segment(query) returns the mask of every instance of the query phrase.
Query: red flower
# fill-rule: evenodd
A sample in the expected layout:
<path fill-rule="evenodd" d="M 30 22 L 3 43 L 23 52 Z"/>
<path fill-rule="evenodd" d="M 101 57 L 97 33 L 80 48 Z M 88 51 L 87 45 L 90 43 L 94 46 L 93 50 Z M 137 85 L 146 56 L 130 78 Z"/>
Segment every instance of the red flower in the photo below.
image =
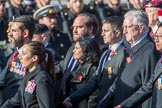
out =
<path fill-rule="evenodd" d="M 77 80 L 82 81 L 82 77 L 83 78 L 81 74 L 77 77 Z"/>
<path fill-rule="evenodd" d="M 116 55 L 118 53 L 114 50 L 111 51 L 112 55 Z"/>
<path fill-rule="evenodd" d="M 158 16 L 162 16 L 162 10 L 158 10 Z"/>
<path fill-rule="evenodd" d="M 130 63 L 132 61 L 131 57 L 127 57 L 126 60 L 127 63 Z"/>

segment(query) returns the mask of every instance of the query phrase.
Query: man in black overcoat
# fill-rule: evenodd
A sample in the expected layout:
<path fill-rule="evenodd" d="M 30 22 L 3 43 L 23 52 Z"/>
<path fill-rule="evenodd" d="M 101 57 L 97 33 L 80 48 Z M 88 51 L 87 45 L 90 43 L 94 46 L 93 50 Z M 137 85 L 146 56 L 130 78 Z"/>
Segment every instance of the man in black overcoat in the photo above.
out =
<path fill-rule="evenodd" d="M 151 96 L 152 96 L 152 102 L 151 107 L 154 108 L 161 108 L 162 106 L 162 101 L 161 103 L 162 95 L 162 81 L 161 83 L 162 77 L 162 56 L 158 61 L 156 65 L 156 67 L 154 71 L 154 73 L 151 77 L 149 81 L 144 85 L 140 87 L 140 89 L 127 99 L 115 108 L 130 108 L 135 107 L 140 104 L 146 100 Z M 155 42 L 156 46 L 156 49 L 160 51 L 161 55 L 162 53 L 162 23 L 161 21 L 158 25 L 158 28 L 155 34 L 154 35 Z"/>

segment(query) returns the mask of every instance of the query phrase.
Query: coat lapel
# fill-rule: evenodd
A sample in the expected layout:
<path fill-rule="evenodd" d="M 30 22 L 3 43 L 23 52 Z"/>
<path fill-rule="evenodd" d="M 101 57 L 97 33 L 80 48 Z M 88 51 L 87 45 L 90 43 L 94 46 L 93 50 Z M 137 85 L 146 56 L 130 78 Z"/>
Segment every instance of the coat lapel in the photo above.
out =
<path fill-rule="evenodd" d="M 71 47 L 69 49 L 67 53 L 66 58 L 67 58 L 69 59 L 65 59 L 65 67 L 68 67 L 68 65 L 73 55 L 73 51 L 75 44 L 73 43 Z"/>
<path fill-rule="evenodd" d="M 158 77 L 162 74 L 162 65 L 161 61 L 162 57 L 158 62 L 156 66 L 155 70 L 154 83 Z"/>
<path fill-rule="evenodd" d="M 25 108 L 26 104 L 25 106 L 25 98 L 24 93 L 25 95 L 25 89 L 27 85 L 29 80 L 33 78 L 39 73 L 41 69 L 40 65 L 38 65 L 34 72 L 28 73 L 24 78 L 24 82 L 22 82 L 22 87 L 21 85 L 22 88 L 20 89 L 24 89 L 19 91 L 21 91 L 21 95 L 23 100 L 22 99 L 22 103 L 24 107 Z"/>
<path fill-rule="evenodd" d="M 143 49 L 142 45 L 143 46 L 149 42 L 150 42 L 150 37 L 146 36 L 148 37 L 145 38 L 138 44 L 132 48 L 131 47 L 131 51 L 133 55 L 138 52 L 142 47 Z"/>

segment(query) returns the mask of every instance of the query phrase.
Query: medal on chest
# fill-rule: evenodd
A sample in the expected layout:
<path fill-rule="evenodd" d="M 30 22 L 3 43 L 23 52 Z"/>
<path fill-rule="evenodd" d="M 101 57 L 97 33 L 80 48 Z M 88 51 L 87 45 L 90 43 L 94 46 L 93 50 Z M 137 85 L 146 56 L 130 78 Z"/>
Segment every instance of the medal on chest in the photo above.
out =
<path fill-rule="evenodd" d="M 36 86 L 34 78 L 33 80 L 27 82 L 27 84 L 25 88 L 25 92 L 28 92 L 29 94 L 33 94 L 34 91 Z"/>
<path fill-rule="evenodd" d="M 109 79 L 113 78 L 112 77 L 113 72 L 113 68 L 112 67 L 108 67 L 107 70 Z"/>

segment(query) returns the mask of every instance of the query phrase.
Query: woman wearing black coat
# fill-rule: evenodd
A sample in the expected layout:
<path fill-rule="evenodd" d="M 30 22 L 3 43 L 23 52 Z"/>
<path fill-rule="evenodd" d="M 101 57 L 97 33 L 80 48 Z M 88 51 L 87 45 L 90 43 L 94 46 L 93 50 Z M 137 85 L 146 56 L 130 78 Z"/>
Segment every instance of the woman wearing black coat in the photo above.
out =
<path fill-rule="evenodd" d="M 27 73 L 22 82 L 20 86 L 18 91 L 14 97 L 8 100 L 3 104 L 2 104 L 1 108 L 45 108 L 55 108 L 54 99 L 54 87 L 55 79 L 54 66 L 48 64 L 53 64 L 54 60 L 52 55 L 44 46 L 44 45 L 38 42 L 31 42 L 26 44 L 22 47 L 22 51 L 20 55 L 19 56 L 20 61 L 22 65 L 27 71 Z"/>
<path fill-rule="evenodd" d="M 77 41 L 76 42 L 73 52 L 74 58 L 75 59 L 77 60 L 79 64 L 78 65 L 66 78 L 65 82 L 66 96 L 68 96 L 72 93 L 80 88 L 90 79 L 95 75 L 97 74 L 95 73 L 100 57 L 100 50 L 98 45 L 97 42 L 92 39 L 87 37 L 83 37 Z M 93 99 L 96 95 L 97 94 L 93 94 L 90 96 L 86 96 L 88 97 L 84 100 L 80 102 L 73 105 L 73 108 L 90 108 L 91 106 L 92 105 L 96 103 L 88 103 L 94 101 L 94 99 Z"/>

